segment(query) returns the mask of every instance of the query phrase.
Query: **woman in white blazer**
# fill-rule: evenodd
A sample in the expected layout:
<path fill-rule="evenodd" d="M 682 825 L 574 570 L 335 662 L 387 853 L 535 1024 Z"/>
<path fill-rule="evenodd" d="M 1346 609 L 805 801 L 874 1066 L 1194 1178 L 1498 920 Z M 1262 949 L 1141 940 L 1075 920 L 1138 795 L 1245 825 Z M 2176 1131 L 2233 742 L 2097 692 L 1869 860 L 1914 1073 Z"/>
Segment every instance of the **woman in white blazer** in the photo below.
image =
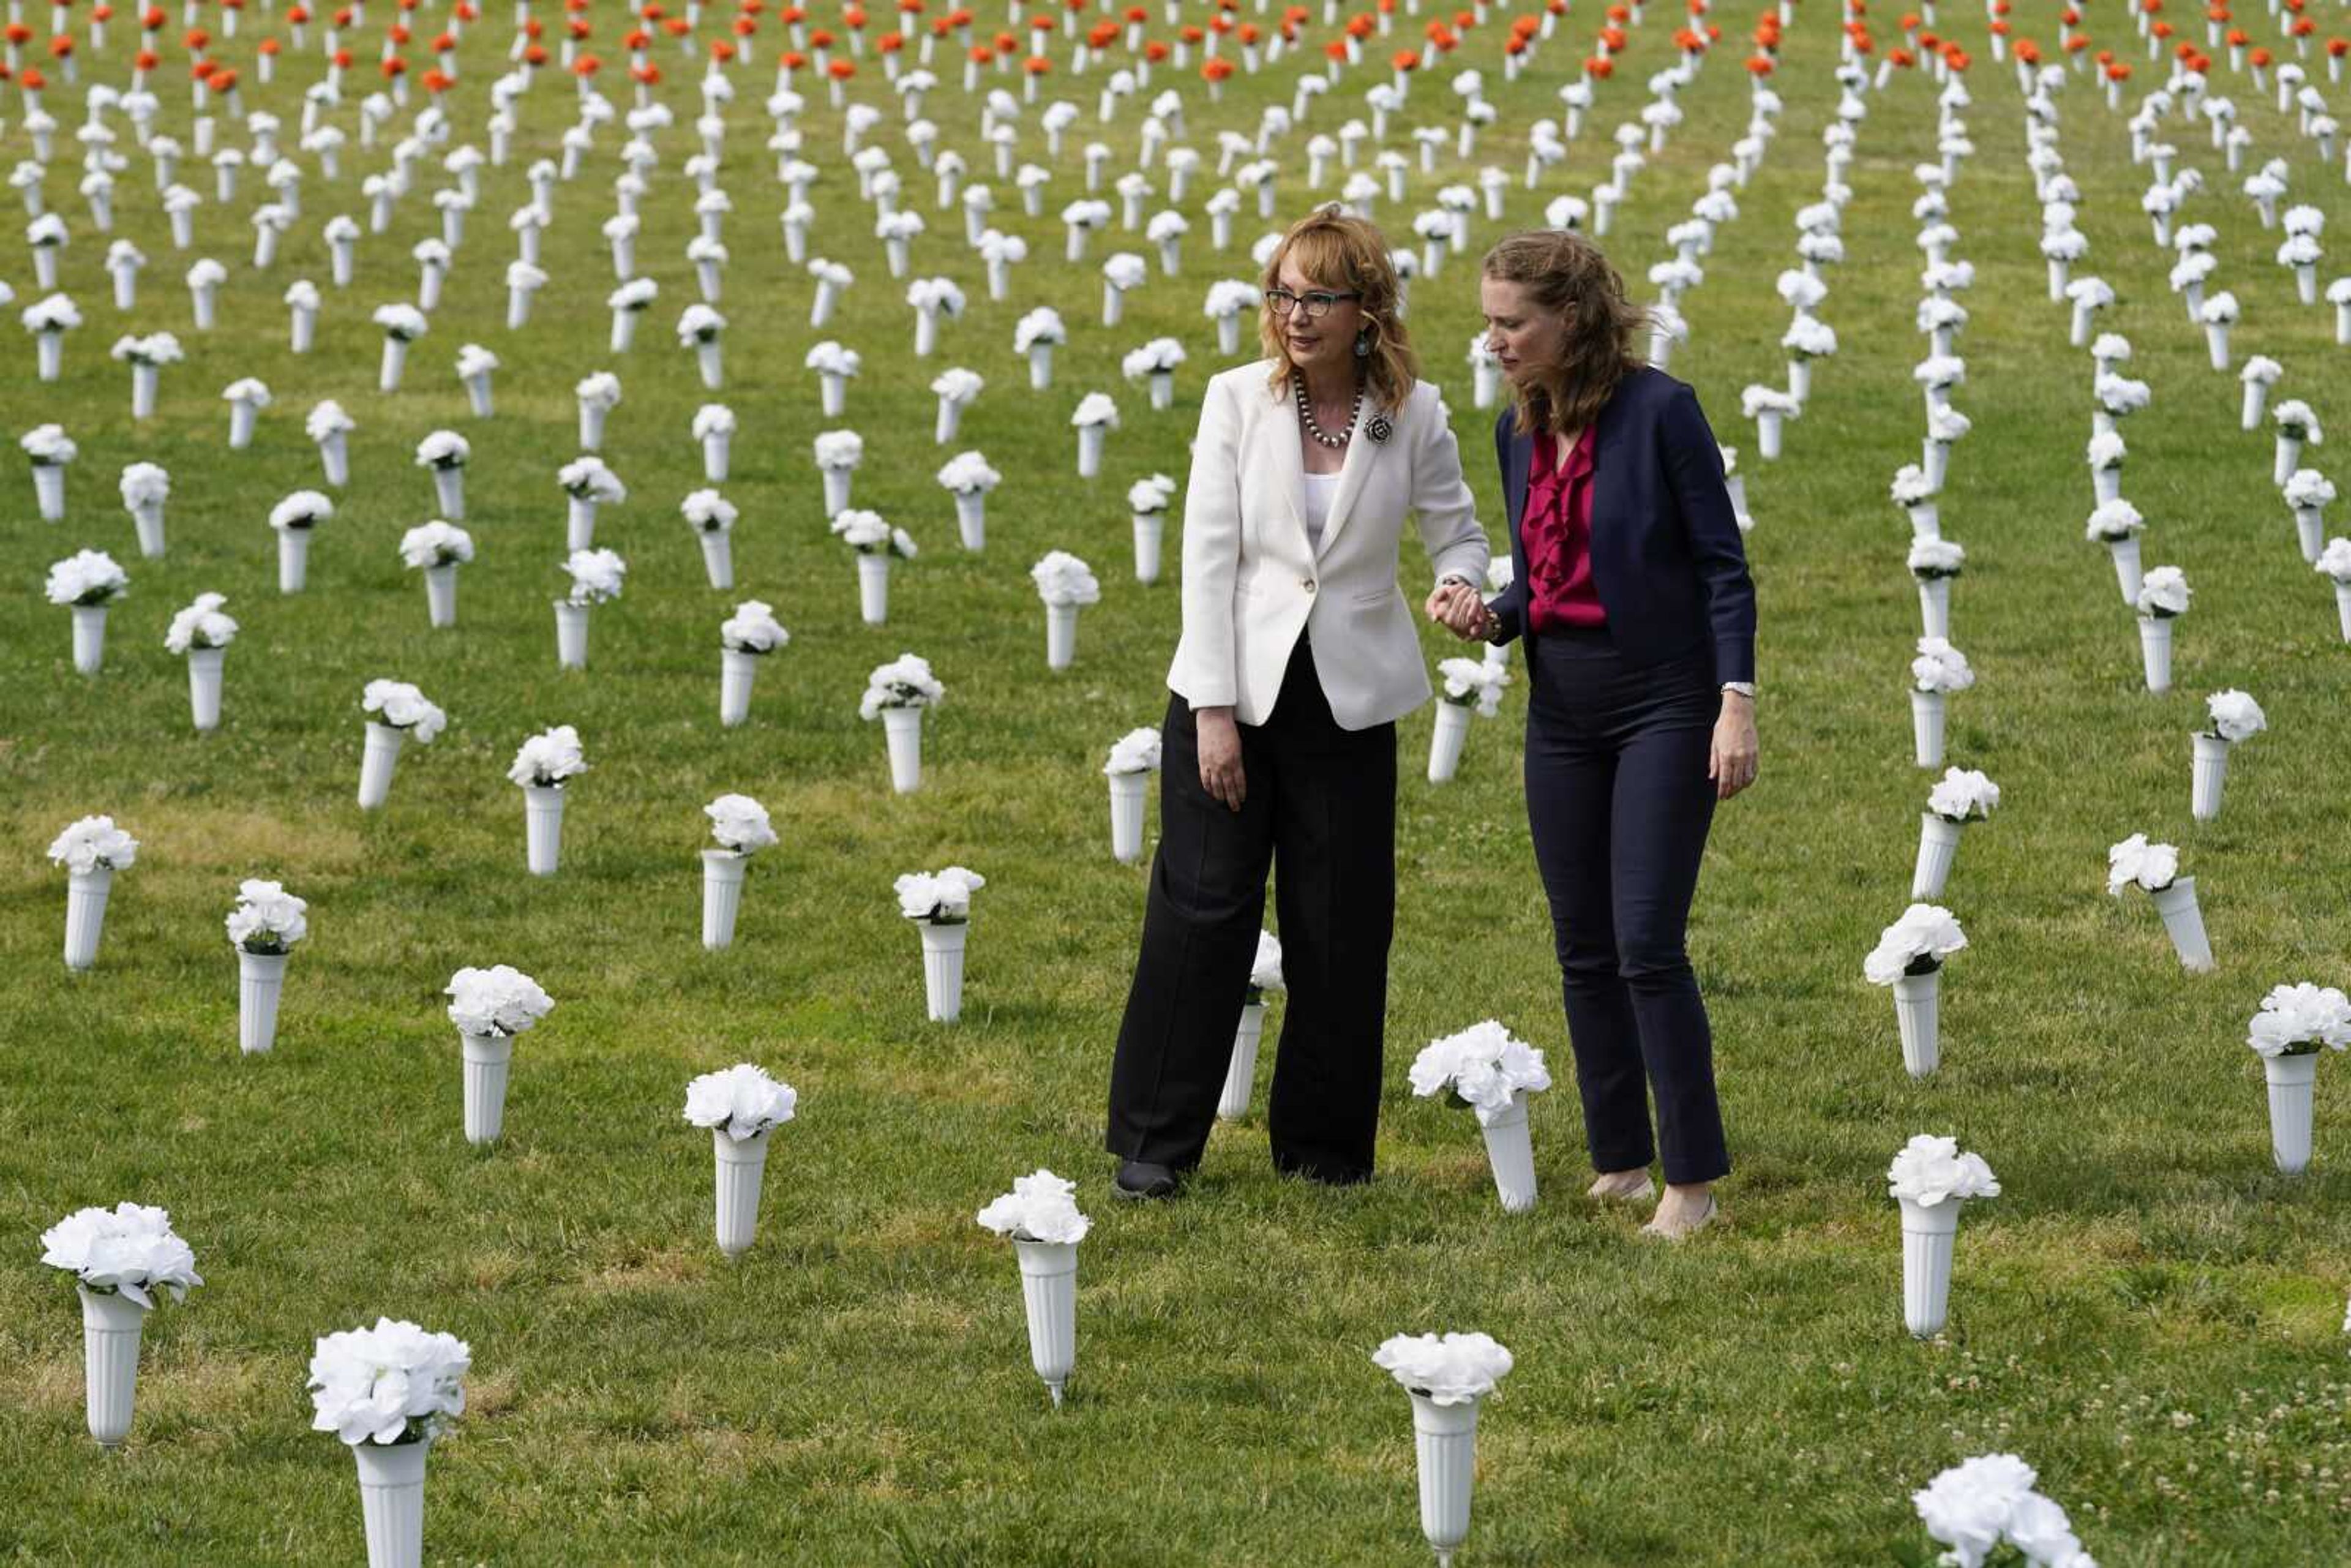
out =
<path fill-rule="evenodd" d="M 1268 1109 L 1275 1166 L 1334 1184 L 1371 1176 L 1395 893 L 1395 721 L 1432 695 L 1415 622 L 1398 584 L 1399 544 L 1409 514 L 1437 579 L 1425 612 L 1460 626 L 1478 613 L 1489 552 L 1437 387 L 1417 380 L 1384 239 L 1370 223 L 1325 208 L 1292 226 L 1268 263 L 1259 331 L 1268 359 L 1214 377 L 1206 392 L 1185 499 L 1181 639 L 1170 671 L 1162 779 L 1162 835 L 1153 867 L 1141 947 L 1112 1071 L 1107 1149 L 1122 1158 L 1114 1190 L 1126 1197 L 1168 1197 L 1199 1161 L 1214 1118 L 1256 954 L 1269 870 L 1277 871 L 1276 900 L 1288 996 Z"/>

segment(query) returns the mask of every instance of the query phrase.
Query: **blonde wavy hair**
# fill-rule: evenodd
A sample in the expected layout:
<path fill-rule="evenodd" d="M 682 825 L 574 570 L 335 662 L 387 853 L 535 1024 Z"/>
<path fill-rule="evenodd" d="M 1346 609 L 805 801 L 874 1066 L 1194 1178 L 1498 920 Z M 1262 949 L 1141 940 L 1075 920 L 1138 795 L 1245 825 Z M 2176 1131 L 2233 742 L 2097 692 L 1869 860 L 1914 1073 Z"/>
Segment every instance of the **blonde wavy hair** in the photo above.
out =
<path fill-rule="evenodd" d="M 1623 377 L 1644 362 L 1633 345 L 1648 321 L 1647 310 L 1630 302 L 1620 275 L 1592 239 L 1566 229 L 1522 232 L 1501 240 L 1484 256 L 1483 277 L 1520 286 L 1536 308 L 1553 314 L 1571 315 L 1562 362 L 1532 377 L 1513 394 L 1518 430 L 1560 434 L 1587 427 L 1606 405 Z"/>
<path fill-rule="evenodd" d="M 1319 287 L 1356 294 L 1369 343 L 1363 360 L 1368 403 L 1390 413 L 1399 409 L 1418 381 L 1416 359 L 1402 322 L 1400 291 L 1386 240 L 1375 225 L 1333 204 L 1323 205 L 1291 225 L 1270 256 L 1261 280 L 1264 287 L 1275 287 L 1285 263 L 1293 261 L 1301 274 Z M 1280 321 L 1269 305 L 1260 304 L 1259 334 L 1264 355 L 1276 365 L 1270 383 L 1276 395 L 1290 396 L 1290 366 Z"/>

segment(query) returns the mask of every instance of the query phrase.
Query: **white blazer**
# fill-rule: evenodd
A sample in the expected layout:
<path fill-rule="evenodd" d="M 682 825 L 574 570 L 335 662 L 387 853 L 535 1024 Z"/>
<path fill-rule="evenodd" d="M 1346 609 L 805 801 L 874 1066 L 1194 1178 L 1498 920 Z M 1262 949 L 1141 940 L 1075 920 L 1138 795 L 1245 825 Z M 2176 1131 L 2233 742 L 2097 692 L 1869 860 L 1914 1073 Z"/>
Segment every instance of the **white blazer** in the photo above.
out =
<path fill-rule="evenodd" d="M 1338 726 L 1355 731 L 1395 720 L 1432 695 L 1414 613 L 1398 587 L 1399 547 L 1406 513 L 1413 513 L 1437 579 L 1456 575 L 1482 585 L 1489 555 L 1437 385 L 1420 381 L 1389 419 L 1394 428 L 1384 443 L 1370 438 L 1371 406 L 1349 444 L 1319 549 L 1310 545 L 1303 515 L 1301 438 L 1293 399 L 1270 392 L 1271 361 L 1224 371 L 1207 385 L 1185 496 L 1182 531 L 1182 633 L 1167 683 L 1195 708 L 1232 706 L 1239 724 L 1260 725 L 1270 716 L 1300 632 L 1310 628 L 1319 679 Z"/>

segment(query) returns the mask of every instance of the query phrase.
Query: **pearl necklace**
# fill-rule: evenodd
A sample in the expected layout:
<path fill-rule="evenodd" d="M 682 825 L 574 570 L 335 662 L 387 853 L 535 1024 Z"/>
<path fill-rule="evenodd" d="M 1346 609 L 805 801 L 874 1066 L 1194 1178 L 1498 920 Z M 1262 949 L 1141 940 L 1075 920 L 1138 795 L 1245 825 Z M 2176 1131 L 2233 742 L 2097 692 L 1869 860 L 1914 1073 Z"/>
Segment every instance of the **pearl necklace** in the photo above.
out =
<path fill-rule="evenodd" d="M 1360 420 L 1364 391 L 1360 382 L 1357 385 L 1347 427 L 1336 435 L 1323 432 L 1315 419 L 1303 376 L 1298 374 L 1292 379 L 1300 418 L 1309 437 L 1325 448 L 1341 449 L 1348 444 Z"/>

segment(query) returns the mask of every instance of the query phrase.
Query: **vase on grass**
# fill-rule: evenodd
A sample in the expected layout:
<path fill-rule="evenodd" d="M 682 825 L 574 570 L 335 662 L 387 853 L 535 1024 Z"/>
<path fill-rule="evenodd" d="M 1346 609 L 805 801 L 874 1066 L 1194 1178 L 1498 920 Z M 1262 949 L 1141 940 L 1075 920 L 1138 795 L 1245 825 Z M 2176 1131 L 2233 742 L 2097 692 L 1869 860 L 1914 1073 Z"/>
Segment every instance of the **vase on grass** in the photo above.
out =
<path fill-rule="evenodd" d="M 239 960 L 239 1047 L 244 1055 L 264 1054 L 273 1051 L 286 967 L 292 946 L 307 936 L 307 902 L 286 893 L 279 883 L 250 878 L 240 884 L 238 904 L 226 919 L 227 931 Z"/>
<path fill-rule="evenodd" d="M 559 862 L 561 830 L 568 780 L 587 770 L 575 727 L 557 726 L 527 739 L 508 769 L 508 778 L 523 789 L 526 802 L 527 864 L 532 875 L 554 876 Z"/>
<path fill-rule="evenodd" d="M 190 1246 L 172 1230 L 166 1209 L 124 1201 L 110 1209 L 93 1207 L 76 1211 L 42 1234 L 42 1263 L 75 1275 L 84 1329 L 85 1411 L 89 1432 L 101 1447 L 117 1448 L 126 1440 L 132 1424 L 143 1323 L 160 1293 L 183 1303 L 188 1288 L 202 1284 Z"/>
<path fill-rule="evenodd" d="M 773 616 L 772 606 L 754 600 L 738 604 L 734 614 L 721 626 L 722 655 L 720 712 L 722 725 L 730 728 L 747 721 L 754 682 L 760 660 L 789 642 L 789 633 Z"/>
<path fill-rule="evenodd" d="M 277 538 L 278 564 L 278 589 L 282 595 L 297 594 L 305 591 L 311 545 L 318 526 L 334 516 L 335 508 L 331 500 L 320 492 L 302 489 L 286 497 L 273 509 L 268 519 Z"/>
<path fill-rule="evenodd" d="M 400 553 L 404 566 L 421 572 L 426 587 L 429 625 L 436 629 L 446 629 L 455 625 L 457 605 L 457 568 L 474 559 L 474 541 L 467 532 L 443 519 L 434 519 L 406 531 L 401 541 Z"/>
<path fill-rule="evenodd" d="M 423 1561 L 424 1481 L 431 1444 L 465 1406 L 463 1379 L 470 1365 L 470 1347 L 452 1335 L 427 1332 L 413 1322 L 380 1318 L 375 1325 L 319 1337 L 308 1367 L 316 1430 L 334 1433 L 352 1451 L 360 1493 L 368 1568 L 420 1568 Z"/>
<path fill-rule="evenodd" d="M 986 505 L 988 493 L 1001 483 L 1002 475 L 988 465 L 984 456 L 974 450 L 959 454 L 937 471 L 937 483 L 951 494 L 956 508 L 960 542 L 966 550 L 976 553 L 984 549 L 986 540 Z"/>
<path fill-rule="evenodd" d="M 358 803 L 362 810 L 380 810 L 387 800 L 396 762 L 404 743 L 413 737 L 419 744 L 430 744 L 446 725 L 445 713 L 425 698 L 414 685 L 380 678 L 368 683 L 362 696 L 363 711 L 375 716 L 367 721 Z"/>
<path fill-rule="evenodd" d="M 1865 978 L 1893 990 L 1896 1008 L 1897 1028 L 1906 1069 L 1913 1079 L 1928 1078 L 1939 1066 L 1939 979 L 1944 959 L 1968 944 L 1959 922 L 1947 908 L 1921 902 L 1911 904 L 1899 919 L 1882 932 L 1878 944 L 1864 961 Z"/>
<path fill-rule="evenodd" d="M 1903 1240 L 1903 1304 L 1906 1329 L 1916 1338 L 1930 1338 L 1941 1333 L 1947 1322 L 1956 1231 L 1961 1207 L 1968 1199 L 1997 1197 L 2001 1187 L 1980 1155 L 1960 1152 L 1953 1138 L 1919 1134 L 1896 1154 L 1888 1171 L 1888 1191 L 1900 1206 Z"/>
<path fill-rule="evenodd" d="M 1100 585 L 1085 562 L 1066 551 L 1050 550 L 1031 568 L 1031 577 L 1047 612 L 1047 668 L 1051 671 L 1066 670 L 1073 663 L 1079 611 L 1082 606 L 1100 601 Z"/>
<path fill-rule="evenodd" d="M 2351 1047 L 2351 1002 L 2341 988 L 2304 983 L 2275 986 L 2266 996 L 2249 1026 L 2247 1042 L 2262 1059 L 2266 1081 L 2274 1163 L 2282 1173 L 2294 1176 L 2306 1169 L 2312 1156 L 2315 1070 L 2321 1050 L 2343 1051 Z"/>
<path fill-rule="evenodd" d="M 1113 857 L 1122 864 L 1134 864 L 1142 859 L 1146 794 L 1152 777 L 1160 768 L 1162 748 L 1160 731 L 1145 727 L 1131 731 L 1113 745 L 1103 770 L 1108 781 Z"/>
<path fill-rule="evenodd" d="M 753 1063 L 743 1063 L 696 1077 L 688 1083 L 683 1119 L 712 1132 L 715 1160 L 715 1225 L 717 1248 L 730 1261 L 748 1250 L 756 1238 L 761 1188 L 772 1131 L 796 1115 L 797 1092 Z"/>
<path fill-rule="evenodd" d="M 217 593 L 204 593 L 175 615 L 165 638 L 166 651 L 183 655 L 188 663 L 193 727 L 201 733 L 215 729 L 220 723 L 225 648 L 237 633 L 237 622 L 223 612 L 225 597 Z"/>
<path fill-rule="evenodd" d="M 2233 747 L 2266 728 L 2265 715 L 2256 701 L 2247 694 L 2231 688 L 2208 696 L 2208 727 L 2192 735 L 2191 812 L 2196 821 L 2215 821 L 2221 808 L 2229 760 Z"/>
<path fill-rule="evenodd" d="M 138 462 L 127 465 L 120 476 L 119 487 L 124 507 L 131 516 L 141 557 L 152 559 L 162 558 L 165 552 L 164 514 L 170 490 L 168 471 L 152 463 Z"/>
<path fill-rule="evenodd" d="M 480 1146 L 501 1137 L 514 1037 L 534 1027 L 552 1010 L 553 1001 L 531 977 L 503 964 L 486 969 L 467 967 L 457 971 L 444 992 L 452 998 L 446 1014 L 460 1033 L 463 1087 L 463 1128 L 466 1141 Z"/>
<path fill-rule="evenodd" d="M 979 1225 L 1014 1241 L 1019 1269 L 1032 1367 L 1047 1387 L 1053 1406 L 1059 1408 L 1074 1365 L 1077 1247 L 1090 1228 L 1090 1221 L 1074 1206 L 1074 1184 L 1042 1169 L 1015 1180 L 1012 1191 L 998 1197 L 977 1214 Z"/>
<path fill-rule="evenodd" d="M 922 942 L 926 1015 L 932 1022 L 956 1022 L 960 1016 L 971 894 L 987 884 L 982 875 L 957 865 L 937 872 L 901 874 L 893 884 L 903 917 L 917 922 Z"/>
<path fill-rule="evenodd" d="M 68 873 L 68 888 L 64 955 L 68 970 L 86 970 L 94 965 L 114 873 L 133 864 L 139 844 L 109 816 L 81 817 L 63 830 L 48 847 L 48 857 Z"/>
<path fill-rule="evenodd" d="M 2000 800 L 1999 787 L 1980 771 L 1950 768 L 1930 793 L 1928 809 L 1921 814 L 1921 832 L 1910 894 L 1913 901 L 1930 901 L 1942 896 L 1965 824 L 1971 820 L 1986 820 Z"/>
<path fill-rule="evenodd" d="M 868 688 L 861 701 L 861 717 L 869 722 L 878 718 L 883 722 L 893 790 L 898 794 L 913 793 L 920 787 L 922 773 L 922 718 L 924 710 L 944 700 L 944 685 L 934 677 L 928 662 L 908 653 L 888 664 L 877 667 L 870 674 Z"/>
<path fill-rule="evenodd" d="M 1527 1111 L 1527 1095 L 1548 1089 L 1552 1082 L 1541 1051 L 1511 1035 L 1499 1021 L 1491 1019 L 1430 1043 L 1417 1054 L 1407 1077 L 1416 1096 L 1443 1099 L 1474 1112 L 1482 1133 L 1499 1199 L 1506 1212 L 1523 1212 L 1535 1206 L 1537 1188 Z"/>
<path fill-rule="evenodd" d="M 1448 1568 L 1468 1532 L 1476 1466 L 1476 1437 L 1481 1404 L 1514 1364 L 1510 1351 L 1482 1333 L 1398 1335 L 1384 1342 L 1372 1358 L 1404 1387 L 1412 1400 L 1421 1528 L 1440 1568 Z"/>
<path fill-rule="evenodd" d="M 1930 768 L 1943 766 L 1947 727 L 1946 705 L 1949 693 L 1968 689 L 1975 682 L 1972 669 L 1961 652 L 1941 638 L 1920 638 L 1911 667 L 1913 684 L 1910 695 L 1914 736 L 1914 758 L 1917 767 Z"/>
<path fill-rule="evenodd" d="M 1237 1120 L 1247 1114 L 1252 1099 L 1257 1061 L 1264 1027 L 1267 995 L 1286 991 L 1281 967 L 1281 946 L 1274 933 L 1261 931 L 1237 1028 L 1233 1051 L 1218 1098 L 1217 1115 L 1223 1120 Z"/>
<path fill-rule="evenodd" d="M 705 808 L 717 847 L 700 852 L 704 868 L 702 939 L 705 950 L 719 951 L 730 946 L 733 940 L 749 856 L 778 841 L 768 812 L 759 802 L 747 796 L 730 793 L 719 797 Z"/>
<path fill-rule="evenodd" d="M 1426 778 L 1434 785 L 1454 779 L 1466 743 L 1472 714 L 1489 718 L 1498 716 L 1502 692 L 1512 679 L 1504 663 L 1489 655 L 1485 661 L 1453 656 L 1439 662 L 1438 672 L 1441 683 L 1435 715 Z"/>

